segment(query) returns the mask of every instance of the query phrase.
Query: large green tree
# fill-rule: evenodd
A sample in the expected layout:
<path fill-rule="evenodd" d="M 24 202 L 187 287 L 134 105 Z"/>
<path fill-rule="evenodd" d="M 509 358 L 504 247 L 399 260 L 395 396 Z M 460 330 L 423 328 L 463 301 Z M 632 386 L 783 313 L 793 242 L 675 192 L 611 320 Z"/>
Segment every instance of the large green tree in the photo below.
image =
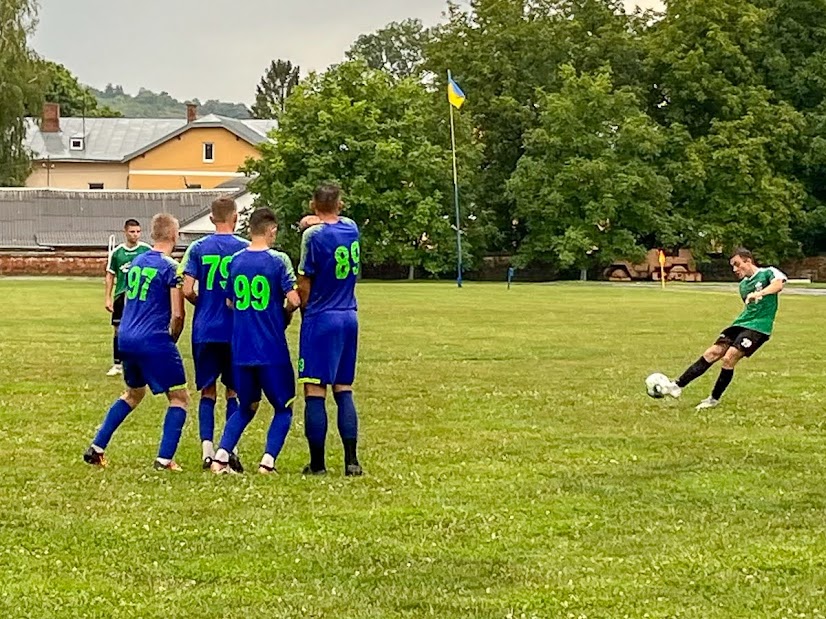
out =
<path fill-rule="evenodd" d="M 300 68 L 289 61 L 279 59 L 271 62 L 256 88 L 256 95 L 255 102 L 251 109 L 254 118 L 274 118 L 285 110 L 287 99 L 300 81 Z"/>
<path fill-rule="evenodd" d="M 517 255 L 522 264 L 535 261 L 550 262 L 561 268 L 580 268 L 609 263 L 616 258 L 641 256 L 647 248 L 645 242 L 657 241 L 668 245 L 675 239 L 667 218 L 671 185 L 658 166 L 666 137 L 663 130 L 642 111 L 637 96 L 628 88 L 615 90 L 608 72 L 577 75 L 574 67 L 567 65 L 561 69 L 562 89 L 543 97 L 538 101 L 540 125 L 526 134 L 525 153 L 508 185 L 509 192 L 516 202 L 516 211 L 527 231 Z"/>
<path fill-rule="evenodd" d="M 393 22 L 373 33 L 361 35 L 354 43 L 346 55 L 349 60 L 360 59 L 364 60 L 370 68 L 383 70 L 400 79 L 421 75 L 424 58 L 424 47 L 430 35 L 419 19 L 408 19 L 401 22 Z"/>
<path fill-rule="evenodd" d="M 326 179 L 340 182 L 346 194 L 346 213 L 361 226 L 364 262 L 374 265 L 396 264 L 437 274 L 449 268 L 455 259 L 455 230 L 453 222 L 451 156 L 442 97 L 429 91 L 413 78 L 398 80 L 383 71 L 371 69 L 362 60 L 343 63 L 320 75 L 311 74 L 299 87 L 292 102 L 281 117 L 273 142 L 262 145 L 262 158 L 249 166 L 258 176 L 250 186 L 263 202 L 272 206 L 285 222 L 296 222 L 307 210 L 308 201 L 315 186 Z M 463 168 L 474 154 L 468 125 L 460 121 L 459 130 Z M 291 231 L 282 234 L 281 243 L 293 256 L 297 253 L 298 235 Z M 475 214 L 472 207 L 464 212 L 462 228 L 472 227 Z"/>
<path fill-rule="evenodd" d="M 797 253 L 799 247 L 791 231 L 803 218 L 807 192 L 796 176 L 795 163 L 804 144 L 805 118 L 767 86 L 761 64 L 776 53 L 766 46 L 766 33 L 771 11 L 744 0 L 672 0 L 663 19 L 655 25 L 646 41 L 649 52 L 648 68 L 653 77 L 650 113 L 668 129 L 670 139 L 664 163 L 674 187 L 673 212 L 681 221 L 682 241 L 702 254 L 706 251 L 728 249 L 741 243 L 760 248 L 764 256 L 775 259 Z"/>
<path fill-rule="evenodd" d="M 543 93 L 556 92 L 561 87 L 559 68 L 569 62 L 578 70 L 590 71 L 605 66 L 611 67 L 617 86 L 636 84 L 642 77 L 643 48 L 637 34 L 644 26 L 645 20 L 624 14 L 621 2 L 613 0 L 565 0 L 550 2 L 539 0 L 471 0 L 469 10 L 450 4 L 446 23 L 436 29 L 426 48 L 426 68 L 435 75 L 440 88 L 444 88 L 447 70 L 451 70 L 467 95 L 466 111 L 471 114 L 485 148 L 476 185 L 475 200 L 491 207 L 497 233 L 491 240 L 491 249 L 514 249 L 525 230 L 512 226 L 515 206 L 512 197 L 501 189 L 507 183 L 524 151 L 524 134 L 538 125 L 537 104 Z"/>
<path fill-rule="evenodd" d="M 40 101 L 42 94 L 37 72 L 38 58 L 28 45 L 28 37 L 33 31 L 36 21 L 37 3 L 31 0 L 3 0 L 0 4 L 0 186 L 22 185 L 29 173 L 30 159 L 25 147 L 26 127 L 26 112 Z"/>

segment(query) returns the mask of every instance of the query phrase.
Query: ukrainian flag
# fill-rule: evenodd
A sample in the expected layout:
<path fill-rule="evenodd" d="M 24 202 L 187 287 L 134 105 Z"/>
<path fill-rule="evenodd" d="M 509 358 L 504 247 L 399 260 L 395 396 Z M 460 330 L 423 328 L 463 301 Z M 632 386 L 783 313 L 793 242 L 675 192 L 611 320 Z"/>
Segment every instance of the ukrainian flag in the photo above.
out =
<path fill-rule="evenodd" d="M 448 98 L 451 105 L 458 109 L 460 109 L 465 100 L 465 95 L 456 82 L 451 77 L 448 82 Z"/>

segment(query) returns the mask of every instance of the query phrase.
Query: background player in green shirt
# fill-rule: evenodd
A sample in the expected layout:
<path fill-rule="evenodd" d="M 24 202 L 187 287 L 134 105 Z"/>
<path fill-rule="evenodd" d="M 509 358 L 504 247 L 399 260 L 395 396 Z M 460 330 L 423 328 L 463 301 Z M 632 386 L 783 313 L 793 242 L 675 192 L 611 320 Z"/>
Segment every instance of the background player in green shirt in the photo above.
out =
<path fill-rule="evenodd" d="M 699 410 L 715 407 L 733 378 L 735 365 L 744 357 L 749 357 L 770 339 L 778 307 L 778 294 L 783 290 L 787 277 L 775 267 L 758 267 L 751 252 L 741 248 L 734 253 L 730 260 L 733 271 L 740 280 L 739 294 L 746 306 L 730 327 L 726 328 L 711 347 L 675 381 L 669 385 L 666 392 L 676 398 L 680 396 L 683 388 L 706 372 L 716 362 L 722 359 L 722 368 L 711 395 L 695 407 Z"/>
<path fill-rule="evenodd" d="M 127 287 L 127 274 L 134 259 L 138 256 L 150 250 L 151 246 L 140 241 L 141 231 L 140 223 L 134 219 L 127 219 L 124 225 L 124 242 L 114 248 L 108 259 L 105 281 L 105 308 L 111 315 L 111 323 L 114 329 L 113 340 L 113 366 L 107 373 L 108 377 L 122 374 L 122 367 L 118 345 L 118 327 L 122 317 Z"/>

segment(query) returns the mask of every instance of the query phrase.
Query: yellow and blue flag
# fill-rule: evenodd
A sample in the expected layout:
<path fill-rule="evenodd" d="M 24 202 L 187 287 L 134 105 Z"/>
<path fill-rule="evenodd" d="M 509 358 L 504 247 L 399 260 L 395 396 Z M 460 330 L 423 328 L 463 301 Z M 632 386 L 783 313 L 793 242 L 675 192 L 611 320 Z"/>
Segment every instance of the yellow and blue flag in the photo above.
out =
<path fill-rule="evenodd" d="M 458 109 L 460 109 L 465 100 L 465 95 L 456 82 L 451 77 L 448 82 L 448 98 L 451 105 Z"/>

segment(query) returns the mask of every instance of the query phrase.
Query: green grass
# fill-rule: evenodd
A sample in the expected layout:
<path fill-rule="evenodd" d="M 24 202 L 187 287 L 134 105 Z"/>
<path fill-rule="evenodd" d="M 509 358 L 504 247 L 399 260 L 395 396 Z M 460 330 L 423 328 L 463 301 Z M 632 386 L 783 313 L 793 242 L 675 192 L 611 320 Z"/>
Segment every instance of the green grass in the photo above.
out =
<path fill-rule="evenodd" d="M 448 285 L 364 283 L 360 286 L 362 349 L 357 388 L 365 479 L 343 479 L 339 441 L 331 422 L 331 476 L 304 480 L 299 472 L 306 459 L 300 403 L 276 477 L 213 477 L 200 471 L 196 416 L 190 413 L 178 458 L 186 470 L 178 476 L 151 471 L 165 405 L 163 398 L 149 398 L 122 427 L 109 449 L 110 469 L 90 470 L 80 457 L 121 384 L 103 375 L 110 362 L 110 333 L 102 307 L 102 282 L 0 280 L 3 312 L 0 316 L 0 617 L 216 617 L 346 617 L 350 619 L 410 617 L 807 617 L 826 616 L 826 437 L 824 433 L 823 298 L 794 296 L 783 298 L 775 339 L 739 369 L 722 407 L 701 414 L 692 410 L 717 376 L 714 371 L 687 389 L 681 401 L 652 401 L 644 395 L 642 379 L 653 370 L 675 375 L 694 359 L 740 309 L 732 292 L 577 285 L 468 285 L 460 291 Z M 249 466 L 259 458 L 271 409 L 266 406 L 241 441 L 242 455 Z"/>

